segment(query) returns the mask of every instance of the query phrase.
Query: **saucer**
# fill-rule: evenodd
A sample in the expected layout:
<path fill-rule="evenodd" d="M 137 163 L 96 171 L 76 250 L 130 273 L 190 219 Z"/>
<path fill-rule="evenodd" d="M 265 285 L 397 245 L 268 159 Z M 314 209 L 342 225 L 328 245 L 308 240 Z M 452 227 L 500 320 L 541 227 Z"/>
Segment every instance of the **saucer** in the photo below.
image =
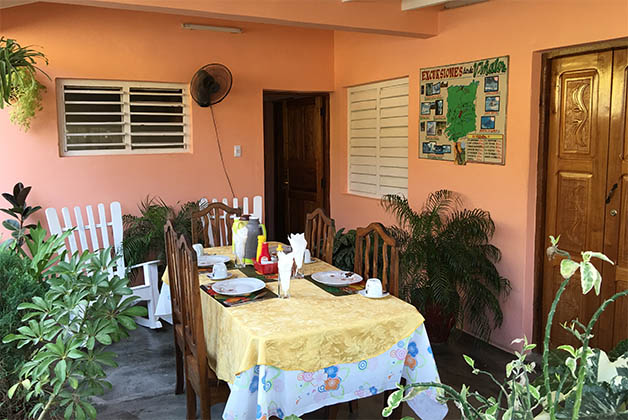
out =
<path fill-rule="evenodd" d="M 369 296 L 366 294 L 366 290 L 362 290 L 358 291 L 359 294 L 367 298 L 374 299 L 380 299 L 389 296 L 389 294 L 388 292 L 384 292 L 381 296 Z"/>
<path fill-rule="evenodd" d="M 207 273 L 207 277 L 212 280 L 216 281 L 225 280 L 230 278 L 234 275 L 233 274 L 228 272 L 226 276 L 218 278 L 214 278 L 212 274 L 214 273 Z"/>

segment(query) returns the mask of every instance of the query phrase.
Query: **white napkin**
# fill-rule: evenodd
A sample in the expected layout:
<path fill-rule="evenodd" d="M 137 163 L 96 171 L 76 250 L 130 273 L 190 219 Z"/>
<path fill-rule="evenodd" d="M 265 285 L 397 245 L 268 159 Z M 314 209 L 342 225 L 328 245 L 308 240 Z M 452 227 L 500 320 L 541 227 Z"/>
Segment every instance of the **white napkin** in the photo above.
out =
<path fill-rule="evenodd" d="M 239 260 L 243 262 L 245 250 L 245 246 L 248 233 L 247 227 L 242 227 L 235 232 L 233 236 L 234 251 Z"/>
<path fill-rule="evenodd" d="M 290 234 L 288 238 L 290 245 L 292 249 L 292 253 L 294 254 L 294 259 L 298 270 L 300 270 L 303 264 L 304 254 L 305 250 L 307 247 L 307 241 L 305 240 L 304 233 L 299 234 Z"/>
<path fill-rule="evenodd" d="M 294 258 L 293 253 L 286 254 L 282 251 L 277 252 L 278 262 L 278 275 L 283 295 L 287 295 L 289 290 L 291 277 Z"/>

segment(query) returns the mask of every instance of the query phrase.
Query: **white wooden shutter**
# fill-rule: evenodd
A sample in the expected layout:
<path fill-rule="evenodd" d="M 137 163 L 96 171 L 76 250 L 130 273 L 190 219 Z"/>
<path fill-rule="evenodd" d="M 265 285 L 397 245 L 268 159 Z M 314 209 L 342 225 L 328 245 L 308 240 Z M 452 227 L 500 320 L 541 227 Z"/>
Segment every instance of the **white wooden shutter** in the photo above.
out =
<path fill-rule="evenodd" d="M 348 184 L 348 192 L 373 197 L 380 197 L 385 194 L 396 193 L 407 195 L 408 181 L 408 78 L 403 78 L 353 87 L 348 89 L 348 137 L 349 141 Z"/>
<path fill-rule="evenodd" d="M 189 118 L 187 86 L 183 84 L 61 79 L 57 81 L 59 113 L 60 141 L 61 154 L 66 156 L 79 155 L 137 153 L 169 153 L 189 150 Z"/>

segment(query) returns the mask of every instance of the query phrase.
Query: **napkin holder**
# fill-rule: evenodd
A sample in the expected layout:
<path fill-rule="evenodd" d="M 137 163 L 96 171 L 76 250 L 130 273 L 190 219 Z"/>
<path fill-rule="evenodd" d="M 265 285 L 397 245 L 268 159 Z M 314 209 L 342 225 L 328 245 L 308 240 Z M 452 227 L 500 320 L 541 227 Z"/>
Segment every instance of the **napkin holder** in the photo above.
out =
<path fill-rule="evenodd" d="M 276 262 L 271 263 L 267 264 L 261 264 L 263 263 L 256 261 L 258 260 L 254 260 L 254 267 L 256 271 L 260 273 L 265 275 L 278 273 L 278 263 Z"/>

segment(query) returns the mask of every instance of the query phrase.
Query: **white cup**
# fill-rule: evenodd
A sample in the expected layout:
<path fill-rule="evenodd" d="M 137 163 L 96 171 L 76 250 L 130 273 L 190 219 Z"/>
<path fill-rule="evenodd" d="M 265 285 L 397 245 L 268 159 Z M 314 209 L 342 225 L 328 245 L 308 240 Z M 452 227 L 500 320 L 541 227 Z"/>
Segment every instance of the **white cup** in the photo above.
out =
<path fill-rule="evenodd" d="M 227 272 L 227 268 L 225 264 L 226 263 L 217 263 L 213 265 L 212 274 L 212 278 L 217 280 L 226 278 L 228 274 Z"/>
<path fill-rule="evenodd" d="M 304 263 L 307 264 L 311 263 L 312 262 L 311 253 L 309 249 L 305 249 L 304 254 Z"/>
<path fill-rule="evenodd" d="M 382 284 L 380 279 L 374 278 L 372 278 L 367 280 L 365 288 L 365 294 L 369 297 L 381 297 L 383 294 Z"/>
<path fill-rule="evenodd" d="M 204 249 L 203 244 L 197 243 L 199 244 L 196 244 L 192 245 L 192 247 L 195 251 L 197 255 L 197 258 L 201 258 L 203 254 Z"/>

